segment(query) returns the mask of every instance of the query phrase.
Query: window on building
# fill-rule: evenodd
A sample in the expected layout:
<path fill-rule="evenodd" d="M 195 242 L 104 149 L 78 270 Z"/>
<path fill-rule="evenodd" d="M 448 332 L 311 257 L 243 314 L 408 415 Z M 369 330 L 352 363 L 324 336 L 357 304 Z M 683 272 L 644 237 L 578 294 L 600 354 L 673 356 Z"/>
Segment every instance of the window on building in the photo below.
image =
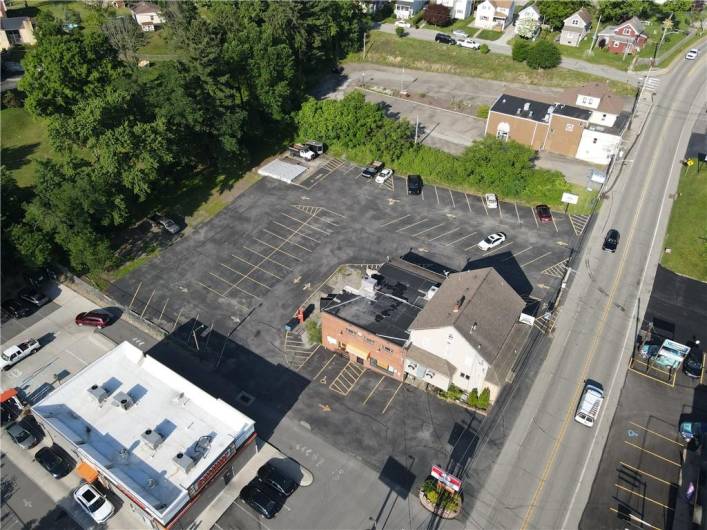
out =
<path fill-rule="evenodd" d="M 602 114 L 602 120 L 606 119 L 607 118 L 607 114 Z"/>
<path fill-rule="evenodd" d="M 382 346 L 382 350 L 387 353 L 393 353 L 393 350 L 390 348 L 386 346 Z"/>
<path fill-rule="evenodd" d="M 346 328 L 346 332 L 351 335 L 356 335 L 356 332 L 353 330 L 349 328 Z"/>
<path fill-rule="evenodd" d="M 568 132 L 572 132 L 574 129 L 574 124 L 570 123 L 567 123 L 565 126 L 565 131 Z"/>
<path fill-rule="evenodd" d="M 619 41 L 615 41 L 613 44 L 613 47 L 618 48 L 620 46 L 620 42 Z"/>
<path fill-rule="evenodd" d="M 370 365 L 374 367 L 377 367 L 378 365 L 377 361 L 374 357 L 370 357 L 369 360 Z"/>
<path fill-rule="evenodd" d="M 623 34 L 626 35 L 630 35 L 631 33 L 631 29 L 630 27 L 626 27 L 625 29 L 624 27 Z"/>
<path fill-rule="evenodd" d="M 579 21 L 578 19 L 574 19 L 572 22 L 573 25 L 579 25 Z"/>
<path fill-rule="evenodd" d="M 375 341 L 373 339 L 366 337 L 364 337 L 364 341 L 368 344 L 370 345 L 374 344 Z"/>
<path fill-rule="evenodd" d="M 496 138 L 504 141 L 507 141 L 509 137 L 509 135 L 507 131 L 498 131 L 497 134 Z"/>
<path fill-rule="evenodd" d="M 593 138 L 592 142 L 593 144 L 597 144 L 598 140 L 598 138 L 594 137 L 596 138 Z"/>

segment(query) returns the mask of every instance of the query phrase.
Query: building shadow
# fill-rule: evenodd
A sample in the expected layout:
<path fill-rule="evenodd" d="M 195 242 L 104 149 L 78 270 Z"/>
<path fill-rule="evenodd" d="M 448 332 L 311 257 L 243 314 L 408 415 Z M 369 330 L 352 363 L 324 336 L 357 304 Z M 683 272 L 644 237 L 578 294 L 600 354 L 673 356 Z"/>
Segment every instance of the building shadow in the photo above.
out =
<path fill-rule="evenodd" d="M 476 270 L 490 267 L 495 269 L 499 274 L 516 292 L 520 296 L 527 301 L 533 290 L 533 286 L 511 252 L 506 251 L 501 253 L 490 256 L 468 261 L 462 271 Z"/>

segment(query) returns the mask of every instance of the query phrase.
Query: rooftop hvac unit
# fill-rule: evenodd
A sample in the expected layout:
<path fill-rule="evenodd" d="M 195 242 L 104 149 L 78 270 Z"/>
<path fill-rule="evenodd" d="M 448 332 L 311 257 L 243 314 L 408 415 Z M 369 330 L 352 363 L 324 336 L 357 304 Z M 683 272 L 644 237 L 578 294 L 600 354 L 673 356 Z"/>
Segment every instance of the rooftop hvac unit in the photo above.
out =
<path fill-rule="evenodd" d="M 141 437 L 144 443 L 153 450 L 155 450 L 163 443 L 164 439 L 160 433 L 152 429 L 147 429 L 142 433 Z"/>
<path fill-rule="evenodd" d="M 374 299 L 376 291 L 377 284 L 377 280 L 371 277 L 362 279 L 360 291 L 361 295 L 362 295 L 368 298 Z"/>
<path fill-rule="evenodd" d="M 127 410 L 133 406 L 134 402 L 132 398 L 127 393 L 123 392 L 118 392 L 113 396 L 113 400 L 112 402 L 113 406 L 121 408 Z"/>
<path fill-rule="evenodd" d="M 181 452 L 176 454 L 173 460 L 178 467 L 182 469 L 184 473 L 188 473 L 195 465 L 195 461 L 190 457 L 184 453 Z"/>
<path fill-rule="evenodd" d="M 100 404 L 108 397 L 108 393 L 101 385 L 93 384 L 88 390 L 89 394 Z"/>
<path fill-rule="evenodd" d="M 425 299 L 429 301 L 436 294 L 440 287 L 436 286 L 431 286 L 428 290 L 425 296 Z"/>

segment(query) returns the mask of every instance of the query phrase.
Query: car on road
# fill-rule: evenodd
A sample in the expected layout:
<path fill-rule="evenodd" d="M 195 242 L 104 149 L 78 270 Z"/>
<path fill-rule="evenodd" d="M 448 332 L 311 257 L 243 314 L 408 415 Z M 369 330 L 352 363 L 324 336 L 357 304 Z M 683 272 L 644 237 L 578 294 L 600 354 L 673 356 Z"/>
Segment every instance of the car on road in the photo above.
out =
<path fill-rule="evenodd" d="M 696 59 L 699 53 L 699 49 L 695 48 L 693 48 L 688 51 L 685 57 L 685 59 L 689 60 L 693 60 Z"/>
<path fill-rule="evenodd" d="M 693 346 L 690 352 L 683 361 L 683 371 L 688 377 L 695 378 L 701 378 L 702 374 L 704 358 L 703 354 L 697 346 Z"/>
<path fill-rule="evenodd" d="M 409 21 L 405 20 L 396 20 L 394 24 L 394 26 L 408 29 L 412 27 L 412 25 Z"/>
<path fill-rule="evenodd" d="M 68 475 L 75 468 L 75 463 L 59 446 L 42 447 L 35 455 L 35 460 L 48 472 L 56 479 L 60 479 Z"/>
<path fill-rule="evenodd" d="M 93 326 L 101 329 L 107 326 L 111 323 L 111 315 L 105 312 L 95 310 L 93 311 L 79 313 L 75 318 L 76 325 L 81 326 Z"/>
<path fill-rule="evenodd" d="M 31 315 L 36 308 L 23 300 L 13 299 L 9 299 L 1 303 L 4 312 L 12 318 L 19 319 Z"/>
<path fill-rule="evenodd" d="M 0 356 L 0 369 L 6 370 L 23 359 L 39 350 L 41 346 L 37 340 L 33 339 L 28 339 L 28 340 L 12 346 L 4 350 Z"/>
<path fill-rule="evenodd" d="M 456 29 L 451 33 L 456 37 L 458 37 L 464 39 L 468 38 L 468 35 L 464 30 L 460 29 Z"/>
<path fill-rule="evenodd" d="M 375 177 L 375 182 L 379 184 L 381 184 L 385 183 L 388 179 L 392 177 L 394 173 L 392 169 L 388 168 L 384 168 L 386 169 L 381 170 L 379 174 Z"/>
<path fill-rule="evenodd" d="M 535 206 L 535 210 L 536 214 L 541 223 L 547 223 L 552 222 L 552 215 L 549 206 L 543 204 Z"/>
<path fill-rule="evenodd" d="M 486 204 L 487 208 L 489 208 L 494 209 L 498 207 L 498 203 L 496 194 L 492 193 L 487 193 L 484 197 Z"/>
<path fill-rule="evenodd" d="M 490 235 L 478 243 L 478 248 L 483 251 L 487 251 L 496 247 L 503 243 L 506 239 L 506 235 L 502 232 L 498 232 Z"/>
<path fill-rule="evenodd" d="M 87 514 L 97 523 L 101 524 L 108 520 L 114 513 L 114 508 L 111 502 L 91 484 L 83 484 L 73 492 L 73 496 L 76 501 Z"/>
<path fill-rule="evenodd" d="M 33 288 L 29 287 L 25 287 L 19 291 L 18 296 L 20 299 L 33 305 L 39 307 L 46 305 L 50 301 L 48 297 L 39 291 Z"/>
<path fill-rule="evenodd" d="M 11 439 L 19 446 L 24 449 L 30 449 L 35 446 L 38 442 L 37 438 L 25 426 L 21 420 L 20 422 L 14 423 L 8 426 L 6 430 Z"/>
<path fill-rule="evenodd" d="M 240 498 L 253 509 L 267 519 L 273 518 L 282 506 L 281 498 L 272 490 L 265 485 L 260 479 L 256 477 L 240 491 Z"/>
<path fill-rule="evenodd" d="M 408 175 L 407 180 L 407 186 L 408 194 L 413 195 L 419 195 L 422 193 L 423 185 L 423 181 L 421 175 L 411 174 L 413 175 Z"/>
<path fill-rule="evenodd" d="M 614 229 L 610 229 L 606 235 L 602 246 L 602 250 L 608 252 L 615 252 L 619 243 L 620 235 L 618 231 Z"/>
<path fill-rule="evenodd" d="M 437 33 L 435 36 L 435 41 L 438 42 L 445 44 L 452 45 L 456 45 L 456 40 L 450 36 L 446 34 L 442 33 Z"/>
<path fill-rule="evenodd" d="M 260 467 L 257 474 L 261 481 L 265 484 L 286 497 L 288 497 L 297 489 L 297 483 L 292 479 L 286 476 L 269 462 Z"/>
<path fill-rule="evenodd" d="M 477 49 L 477 51 L 480 47 L 480 44 L 476 41 L 470 38 L 465 38 L 465 39 L 458 41 L 458 45 L 462 47 L 472 49 Z"/>
<path fill-rule="evenodd" d="M 368 178 L 370 179 L 375 177 L 384 167 L 384 163 L 380 161 L 373 161 L 367 166 L 363 169 L 361 173 L 361 177 Z"/>
<path fill-rule="evenodd" d="M 162 228 L 166 231 L 172 234 L 176 234 L 180 232 L 181 229 L 179 225 L 170 218 L 166 216 L 159 214 L 153 214 L 149 219 L 154 226 L 158 226 Z"/>

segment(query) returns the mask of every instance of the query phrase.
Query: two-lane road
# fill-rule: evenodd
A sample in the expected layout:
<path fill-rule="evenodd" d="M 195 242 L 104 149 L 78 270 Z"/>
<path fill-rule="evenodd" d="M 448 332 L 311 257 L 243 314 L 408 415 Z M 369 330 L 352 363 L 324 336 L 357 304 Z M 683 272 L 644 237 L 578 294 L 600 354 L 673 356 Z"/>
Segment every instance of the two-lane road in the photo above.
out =
<path fill-rule="evenodd" d="M 662 80 L 650 114 L 636 145 L 626 154 L 630 162 L 608 187 L 609 196 L 602 208 L 569 292 L 565 295 L 552 347 L 495 464 L 475 460 L 473 474 L 484 468 L 490 473 L 483 490 L 475 494 L 470 521 L 477 528 L 512 529 L 543 529 L 576 528 L 586 503 L 626 372 L 637 323 L 641 319 L 652 284 L 672 203 L 670 196 L 677 187 L 681 161 L 696 117 L 704 110 L 707 61 L 704 57 L 697 61 L 684 61 Z M 604 386 L 606 397 L 598 424 L 589 429 L 573 421 L 575 409 L 587 378 L 598 381 Z M 621 232 L 620 246 L 615 255 L 601 252 L 603 236 L 610 227 Z"/>

